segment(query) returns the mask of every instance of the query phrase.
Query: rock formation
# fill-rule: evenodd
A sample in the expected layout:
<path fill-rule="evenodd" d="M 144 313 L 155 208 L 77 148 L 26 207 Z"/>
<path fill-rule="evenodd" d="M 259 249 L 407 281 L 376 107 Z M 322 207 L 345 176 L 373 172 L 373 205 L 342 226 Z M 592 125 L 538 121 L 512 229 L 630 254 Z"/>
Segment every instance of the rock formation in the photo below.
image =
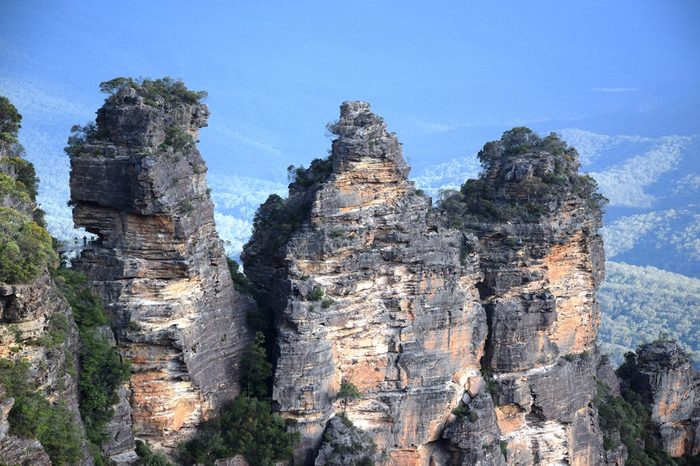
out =
<path fill-rule="evenodd" d="M 636 353 L 636 357 L 627 362 L 629 371 L 623 382 L 627 388 L 639 394 L 643 402 L 651 410 L 651 421 L 655 429 L 654 441 L 657 447 L 666 452 L 672 457 L 700 455 L 700 375 L 693 367 L 688 355 L 677 343 L 666 340 L 659 340 L 641 346 Z"/>
<path fill-rule="evenodd" d="M 164 80 L 136 82 L 122 79 L 103 84 L 112 94 L 98 112 L 96 125 L 76 129 L 66 150 L 71 156 L 71 199 L 75 224 L 96 235 L 73 265 L 88 276 L 91 285 L 103 299 L 114 329 L 119 350 L 131 364 L 132 374 L 128 389 L 121 393 L 129 397 L 131 413 L 123 401 L 117 411 L 126 424 L 131 419 L 137 436 L 152 443 L 157 448 L 172 448 L 224 402 L 239 393 L 238 374 L 241 354 L 251 339 L 245 325 L 245 315 L 253 302 L 234 291 L 221 241 L 214 230 L 213 209 L 206 183 L 206 167 L 195 145 L 198 130 L 207 124 L 208 108 L 199 102 L 200 95 L 188 90 L 179 82 Z M 134 444 L 122 439 L 123 447 L 113 445 L 106 447 L 113 456 Z M 128 431 L 132 428 L 118 424 L 113 427 Z"/>
<path fill-rule="evenodd" d="M 487 316 L 489 329 L 483 366 L 491 380 L 497 420 L 510 464 L 600 464 L 602 447 L 595 416 L 589 405 L 595 394 L 596 345 L 599 311 L 595 293 L 603 277 L 604 251 L 598 230 L 601 225 L 600 198 L 591 179 L 578 174 L 578 155 L 554 135 L 541 139 L 525 127 L 505 132 L 501 140 L 488 143 L 478 155 L 485 169 L 480 179 L 468 181 L 459 192 L 446 199 L 441 206 L 454 225 L 479 237 L 480 265 L 485 278 L 478 285 Z"/>
<path fill-rule="evenodd" d="M 486 173 L 443 201 L 440 210 L 433 210 L 430 199 L 414 190 L 396 138 L 363 101 L 342 104 L 340 120 L 328 128 L 336 135 L 329 160 L 315 160 L 309 169 L 295 169 L 288 200 L 273 196 L 257 211 L 254 235 L 242 253 L 247 275 L 269 294 L 269 306 L 274 312 L 278 351 L 273 398 L 283 415 L 296 419 L 305 443 L 296 456 L 299 463 L 311 463 L 325 426 L 339 407 L 335 397 L 342 380 L 358 386 L 362 398 L 347 405 L 347 416 L 355 426 L 370 433 L 381 453 L 378 464 L 573 464 L 601 464 L 602 442 L 594 407 L 598 310 L 595 293 L 603 275 L 600 199 L 590 178 L 579 176 L 577 154 L 554 136 L 541 139 L 525 128 L 505 133 L 503 140 L 487 144 L 480 155 Z M 328 457 L 328 444 L 324 441 L 321 452 Z"/>
<path fill-rule="evenodd" d="M 414 189 L 396 137 L 388 132 L 382 119 L 370 112 L 367 102 L 346 102 L 341 106 L 340 120 L 329 128 L 336 135 L 329 160 L 315 160 L 307 170 L 297 169 L 288 200 L 273 196 L 258 210 L 255 233 L 242 252 L 247 276 L 269 294 L 269 305 L 274 312 L 278 352 L 272 399 L 285 417 L 296 418 L 303 440 L 296 459 L 299 464 L 311 463 L 320 445 L 326 424 L 341 407 L 336 395 L 343 381 L 356 385 L 362 398 L 348 402 L 346 415 L 355 426 L 370 433 L 382 455 L 381 464 L 425 464 L 442 453 L 439 445 L 444 424 L 463 395 L 469 378 L 478 378 L 487 322 L 475 285 L 481 278 L 476 254 L 460 254 L 460 250 L 473 248 L 474 238 L 444 226 L 432 212 L 430 199 Z"/>

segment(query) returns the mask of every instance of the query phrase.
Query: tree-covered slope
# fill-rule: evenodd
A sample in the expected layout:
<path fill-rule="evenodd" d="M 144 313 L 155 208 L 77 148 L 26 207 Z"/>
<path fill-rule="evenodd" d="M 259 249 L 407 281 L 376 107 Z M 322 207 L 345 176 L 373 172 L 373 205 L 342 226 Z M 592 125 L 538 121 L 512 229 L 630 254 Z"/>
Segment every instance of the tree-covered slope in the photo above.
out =
<path fill-rule="evenodd" d="M 607 279 L 598 294 L 602 310 L 602 319 L 599 337 L 603 351 L 611 354 L 614 360 L 620 363 L 625 352 L 634 350 L 639 344 L 652 341 L 664 333 L 677 340 L 690 351 L 695 362 L 700 361 L 700 280 L 669 272 L 649 266 L 643 267 L 608 261 L 607 266 Z"/>

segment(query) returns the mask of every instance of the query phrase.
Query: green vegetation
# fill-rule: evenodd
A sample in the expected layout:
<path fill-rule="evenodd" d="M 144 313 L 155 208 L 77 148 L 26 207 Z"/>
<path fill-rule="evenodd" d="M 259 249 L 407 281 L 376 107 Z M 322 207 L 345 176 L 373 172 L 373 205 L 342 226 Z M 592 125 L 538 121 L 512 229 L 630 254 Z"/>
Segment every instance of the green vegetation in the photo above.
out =
<path fill-rule="evenodd" d="M 494 397 L 498 392 L 498 386 L 493 376 L 492 371 L 488 369 L 482 368 L 480 372 L 484 381 L 486 385 L 487 391 Z"/>
<path fill-rule="evenodd" d="M 255 298 L 256 290 L 254 286 L 240 269 L 240 264 L 235 260 L 227 257 L 227 262 L 235 290 L 241 293 Z"/>
<path fill-rule="evenodd" d="M 27 206 L 33 201 L 28 190 L 22 182 L 16 180 L 12 177 L 3 173 L 0 173 L 0 199 L 4 199 L 4 205 L 15 208 L 20 209 L 24 206 Z"/>
<path fill-rule="evenodd" d="M 40 441 L 54 464 L 59 465 L 72 464 L 78 461 L 82 456 L 79 432 L 72 418 L 70 411 L 60 402 L 53 404 L 37 391 L 36 385 L 29 381 L 29 365 L 24 361 L 12 361 L 0 358 L 0 385 L 5 388 L 7 397 L 12 397 L 15 401 L 14 405 L 9 414 L 10 433 L 22 437 L 34 438 Z"/>
<path fill-rule="evenodd" d="M 629 455 L 626 465 L 633 466 L 678 466 L 688 464 L 684 458 L 671 458 L 663 451 L 654 447 L 649 435 L 651 430 L 650 412 L 642 403 L 638 395 L 630 390 L 623 391 L 622 396 L 612 396 L 607 387 L 599 383 L 598 390 L 594 403 L 599 412 L 599 423 L 604 435 L 604 447 L 606 451 L 614 450 L 622 444 L 626 447 Z"/>
<path fill-rule="evenodd" d="M 56 281 L 72 308 L 74 317 L 79 330 L 81 345 L 79 355 L 80 367 L 79 380 L 80 410 L 89 440 L 99 446 L 106 440 L 105 425 L 113 415 L 112 407 L 118 400 L 117 391 L 120 385 L 129 378 L 129 366 L 122 361 L 117 350 L 97 328 L 109 323 L 100 301 L 87 287 L 85 276 L 76 271 L 68 269 L 58 269 L 55 273 Z"/>
<path fill-rule="evenodd" d="M 350 400 L 360 398 L 361 394 L 356 386 L 350 382 L 345 380 L 341 382 L 341 386 L 339 391 L 336 397 L 341 400 L 342 405 L 343 409 L 343 415 L 346 411 L 347 405 Z"/>
<path fill-rule="evenodd" d="M 17 142 L 17 136 L 18 132 L 21 127 L 21 121 L 22 117 L 19 113 L 14 105 L 10 102 L 8 98 L 4 96 L 0 96 L 0 148 L 6 147 Z"/>
<path fill-rule="evenodd" d="M 324 291 L 322 287 L 318 285 L 315 285 L 312 290 L 308 298 L 312 301 L 319 301 L 323 299 L 324 295 Z"/>
<path fill-rule="evenodd" d="M 303 166 L 298 166 L 290 165 L 287 169 L 290 192 L 304 191 L 313 186 L 319 185 L 325 181 L 332 171 L 332 164 L 329 158 L 324 159 L 316 158 L 311 163 L 308 169 Z"/>
<path fill-rule="evenodd" d="M 289 182 L 289 197 L 285 199 L 273 193 L 257 210 L 253 222 L 253 232 L 250 242 L 258 244 L 275 251 L 284 245 L 308 218 L 313 200 L 313 195 L 330 174 L 332 167 L 330 159 L 314 159 L 308 168 L 291 166 L 288 168 Z"/>
<path fill-rule="evenodd" d="M 691 355 L 697 364 L 700 359 L 700 280 L 650 267 L 642 267 L 607 261 L 606 266 L 606 279 L 598 294 L 601 307 L 601 324 L 599 338 L 603 351 L 609 354 L 615 363 L 620 364 L 624 353 L 636 349 L 639 344 L 652 341 L 663 332 L 668 332 L 670 337 L 678 341 Z"/>
<path fill-rule="evenodd" d="M 508 443 L 505 441 L 501 440 L 500 442 L 499 440 L 499 445 L 501 453 L 506 461 L 507 461 L 508 457 Z"/>
<path fill-rule="evenodd" d="M 248 351 L 244 356 L 242 362 L 242 387 L 247 396 L 259 399 L 266 399 L 269 395 L 269 390 L 272 374 L 272 365 L 268 360 L 265 345 L 265 337 L 263 333 L 258 331 L 252 344 Z"/>
<path fill-rule="evenodd" d="M 0 282 L 11 284 L 27 282 L 39 276 L 41 272 L 45 270 L 46 266 L 57 261 L 58 257 L 53 248 L 52 240 L 47 231 L 36 223 L 28 216 L 13 209 L 5 207 L 0 207 Z"/>
<path fill-rule="evenodd" d="M 0 158 L 0 173 L 12 174 L 16 184 L 16 188 L 26 193 L 33 202 L 36 198 L 38 187 L 38 179 L 33 164 L 25 160 L 18 154 Z M 17 145 L 22 151 L 21 146 Z"/>
<path fill-rule="evenodd" d="M 68 139 L 67 144 L 64 150 L 70 157 L 75 157 L 86 154 L 82 150 L 87 141 L 102 140 L 109 138 L 109 133 L 106 129 L 98 127 L 96 123 L 90 122 L 83 126 L 75 125 L 71 127 L 71 133 Z"/>
<path fill-rule="evenodd" d="M 468 405 L 461 403 L 458 407 L 452 410 L 452 414 L 460 418 L 464 418 L 464 417 L 468 418 L 470 422 L 475 422 L 480 418 L 477 412 L 471 409 Z"/>
<path fill-rule="evenodd" d="M 70 326 L 68 318 L 64 315 L 56 314 L 51 319 L 47 333 L 38 339 L 27 342 L 32 345 L 43 346 L 49 348 L 55 347 L 64 343 L 67 337 Z"/>
<path fill-rule="evenodd" d="M 212 465 L 216 459 L 242 454 L 252 466 L 264 466 L 273 465 L 279 461 L 289 460 L 300 437 L 299 433 L 286 431 L 293 421 L 286 421 L 272 411 L 269 400 L 270 386 L 273 366 L 269 360 L 265 346 L 266 338 L 262 331 L 258 331 L 252 344 L 242 361 L 241 383 L 243 392 L 239 397 L 225 405 L 218 416 L 201 425 L 195 438 L 180 445 L 178 458 L 180 463 L 187 465 L 197 464 Z"/>
<path fill-rule="evenodd" d="M 130 87 L 137 91 L 138 94 L 144 97 L 144 103 L 154 106 L 158 104 L 157 99 L 159 96 L 166 103 L 172 104 L 179 103 L 193 104 L 199 102 L 207 96 L 206 91 L 192 91 L 187 88 L 182 80 L 169 77 L 155 79 L 118 77 L 111 80 L 100 83 L 100 91 L 109 94 L 108 100 L 118 93 L 122 89 Z"/>
<path fill-rule="evenodd" d="M 252 466 L 273 466 L 276 462 L 291 459 L 294 447 L 299 442 L 299 433 L 284 430 L 290 423 L 272 412 L 268 402 L 242 395 L 235 400 L 227 404 L 217 417 L 202 424 L 196 437 L 180 445 L 179 450 L 179 461 L 185 465 L 201 464 L 206 465 L 213 465 L 216 459 L 242 454 Z"/>
<path fill-rule="evenodd" d="M 570 148 L 554 133 L 542 138 L 527 128 L 518 127 L 504 133 L 501 140 L 487 143 L 478 154 L 484 173 L 479 179 L 467 180 L 458 191 L 450 190 L 440 194 L 440 209 L 447 213 L 454 227 L 463 228 L 471 222 L 493 221 L 502 222 L 514 219 L 521 222 L 536 222 L 550 211 L 549 204 L 558 204 L 573 196 L 583 199 L 594 209 L 601 209 L 607 201 L 597 190 L 597 183 L 588 175 L 578 175 L 578 156 L 574 148 Z M 514 174 L 520 160 L 525 155 L 533 159 L 533 168 L 539 167 L 544 173 L 530 173 L 519 178 L 505 180 L 504 173 Z"/>
<path fill-rule="evenodd" d="M 174 151 L 183 151 L 189 149 L 194 146 L 195 142 L 194 138 L 188 132 L 177 127 L 165 127 L 165 139 L 161 146 L 162 147 L 172 147 Z"/>
<path fill-rule="evenodd" d="M 139 461 L 138 462 L 139 466 L 173 466 L 166 456 L 161 453 L 153 452 L 149 444 L 138 440 L 136 442 L 136 452 L 139 457 Z"/>

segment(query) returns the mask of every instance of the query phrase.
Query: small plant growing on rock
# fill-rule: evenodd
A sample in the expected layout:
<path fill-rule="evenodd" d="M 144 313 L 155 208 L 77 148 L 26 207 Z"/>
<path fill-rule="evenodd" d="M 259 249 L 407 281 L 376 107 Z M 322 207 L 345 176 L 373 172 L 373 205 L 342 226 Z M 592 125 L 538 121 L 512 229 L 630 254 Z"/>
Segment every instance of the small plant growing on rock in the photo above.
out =
<path fill-rule="evenodd" d="M 359 390 L 355 385 L 348 381 L 342 381 L 340 389 L 336 397 L 341 400 L 342 405 L 343 409 L 342 413 L 345 414 L 348 402 L 353 399 L 357 399 L 361 397 Z"/>
<path fill-rule="evenodd" d="M 8 284 L 25 283 L 34 279 L 45 270 L 46 266 L 56 262 L 58 258 L 57 254 L 54 250 L 51 236 L 28 216 L 10 208 L 0 207 L 0 255 L 0 281 Z"/>
<path fill-rule="evenodd" d="M 266 399 L 269 391 L 269 381 L 272 374 L 272 364 L 268 361 L 265 346 L 265 337 L 263 333 L 258 331 L 250 348 L 242 360 L 243 370 L 244 391 L 248 396 L 260 399 Z"/>
<path fill-rule="evenodd" d="M 320 301 L 324 296 L 324 291 L 322 287 L 318 285 L 317 285 L 313 287 L 312 291 L 309 296 L 310 301 Z"/>

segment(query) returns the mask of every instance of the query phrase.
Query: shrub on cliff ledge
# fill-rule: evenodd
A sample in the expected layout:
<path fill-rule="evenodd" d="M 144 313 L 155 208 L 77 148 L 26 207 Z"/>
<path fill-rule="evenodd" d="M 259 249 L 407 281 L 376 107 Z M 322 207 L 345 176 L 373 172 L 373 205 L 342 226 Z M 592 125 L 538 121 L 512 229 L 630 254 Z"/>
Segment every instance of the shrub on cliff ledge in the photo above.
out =
<path fill-rule="evenodd" d="M 170 103 L 182 102 L 190 104 L 198 103 L 207 96 L 207 91 L 193 91 L 188 89 L 182 80 L 178 79 L 174 79 L 168 76 L 155 80 L 143 78 L 134 79 L 132 78 L 120 77 L 100 83 L 100 90 L 105 93 L 110 94 L 110 97 L 116 94 L 121 90 L 127 87 L 135 89 L 144 99 L 144 103 L 151 104 L 155 104 L 154 97 L 160 97 Z"/>
<path fill-rule="evenodd" d="M 284 429 L 290 421 L 286 421 L 278 415 L 273 413 L 268 402 L 241 395 L 235 400 L 227 404 L 216 418 L 207 421 L 200 426 L 197 436 L 191 440 L 180 445 L 179 450 L 180 463 L 187 465 L 200 464 L 213 465 L 216 459 L 230 457 L 241 453 L 251 465 L 266 466 L 273 466 L 279 461 L 287 461 L 291 459 L 294 448 L 298 444 L 300 436 L 298 432 L 288 432 Z"/>
<path fill-rule="evenodd" d="M 74 423 L 70 412 L 61 402 L 51 403 L 38 391 L 35 383 L 31 382 L 28 374 L 29 366 L 26 362 L 0 359 L 0 385 L 4 387 L 8 397 L 14 398 L 14 405 L 9 414 L 10 433 L 20 437 L 33 438 L 39 440 L 55 465 L 69 464 L 76 464 L 82 456 L 79 433 L 77 427 Z"/>
<path fill-rule="evenodd" d="M 579 162 L 576 150 L 571 148 L 554 133 L 542 138 L 526 127 L 518 127 L 504 133 L 500 140 L 488 142 L 477 155 L 484 169 L 479 179 L 467 180 L 459 191 L 451 191 L 441 195 L 440 209 L 448 215 L 454 227 L 460 228 L 471 222 L 494 221 L 503 222 L 515 219 L 520 222 L 538 223 L 541 217 L 550 213 L 557 213 L 560 205 L 569 200 L 583 200 L 592 210 L 600 211 L 607 201 L 597 190 L 597 184 L 589 175 L 578 175 Z"/>
<path fill-rule="evenodd" d="M 39 276 L 48 264 L 57 261 L 57 255 L 53 248 L 52 240 L 48 232 L 33 221 L 30 217 L 11 208 L 0 207 L 0 283 L 14 284 L 27 282 Z"/>

